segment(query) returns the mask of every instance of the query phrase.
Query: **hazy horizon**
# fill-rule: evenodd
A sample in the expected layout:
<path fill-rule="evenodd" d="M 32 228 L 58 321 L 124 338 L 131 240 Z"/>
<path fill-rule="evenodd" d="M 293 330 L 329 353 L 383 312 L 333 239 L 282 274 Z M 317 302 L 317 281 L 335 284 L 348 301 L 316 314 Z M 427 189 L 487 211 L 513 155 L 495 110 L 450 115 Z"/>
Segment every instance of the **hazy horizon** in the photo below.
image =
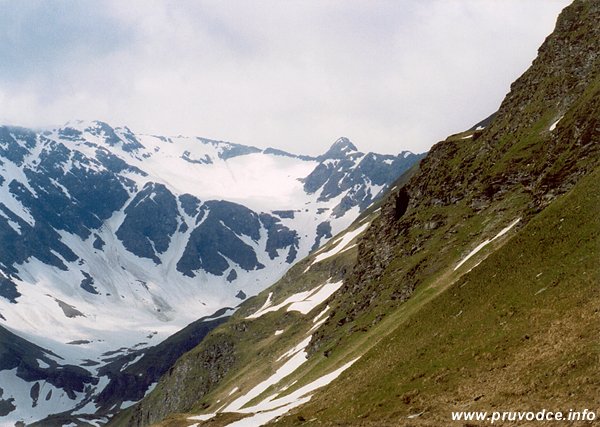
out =
<path fill-rule="evenodd" d="M 260 0 L 252 2 L 182 1 L 175 4 L 164 1 L 103 2 L 62 0 L 58 1 L 2 2 L 0 93 L 1 123 L 33 127 L 58 126 L 73 119 L 101 120 L 147 134 L 198 136 L 265 148 L 269 146 L 300 154 L 320 154 L 339 137 L 346 136 L 362 150 L 394 154 L 405 149 L 420 153 L 450 134 L 467 129 L 496 110 L 514 80 L 527 69 L 544 39 L 552 30 L 560 10 L 570 2 L 562 0 L 494 1 L 467 0 L 420 2 L 411 0 L 371 2 L 349 1 L 289 1 Z"/>

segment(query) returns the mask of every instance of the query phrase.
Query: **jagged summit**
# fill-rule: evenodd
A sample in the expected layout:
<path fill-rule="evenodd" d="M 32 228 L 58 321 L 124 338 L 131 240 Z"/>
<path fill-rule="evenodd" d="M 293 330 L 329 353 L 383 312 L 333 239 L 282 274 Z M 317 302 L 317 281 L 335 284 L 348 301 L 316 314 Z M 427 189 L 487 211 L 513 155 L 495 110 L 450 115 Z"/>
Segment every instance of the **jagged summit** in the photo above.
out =
<path fill-rule="evenodd" d="M 331 146 L 327 152 L 317 158 L 320 160 L 329 159 L 342 159 L 347 158 L 350 153 L 354 152 L 358 152 L 357 148 L 348 138 L 344 137 L 339 137 Z"/>

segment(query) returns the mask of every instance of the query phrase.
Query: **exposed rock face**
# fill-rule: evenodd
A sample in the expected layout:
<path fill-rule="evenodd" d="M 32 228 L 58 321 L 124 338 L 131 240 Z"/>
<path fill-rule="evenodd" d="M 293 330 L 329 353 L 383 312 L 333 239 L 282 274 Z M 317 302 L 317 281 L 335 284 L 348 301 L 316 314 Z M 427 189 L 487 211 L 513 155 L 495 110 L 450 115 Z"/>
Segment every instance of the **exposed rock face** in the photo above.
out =
<path fill-rule="evenodd" d="M 273 259 L 278 256 L 278 250 L 289 247 L 288 255 L 285 261 L 291 264 L 296 258 L 299 241 L 298 233 L 281 224 L 281 220 L 268 214 L 260 214 L 260 220 L 264 227 L 267 229 L 268 233 L 266 248 L 270 258 Z"/>
<path fill-rule="evenodd" d="M 187 276 L 194 277 L 194 270 L 200 269 L 216 275 L 222 275 L 230 266 L 225 256 L 247 271 L 264 268 L 264 265 L 259 262 L 253 249 L 238 236 L 246 236 L 257 242 L 260 237 L 260 222 L 257 214 L 244 206 L 224 201 L 212 201 L 205 204 L 209 212 L 207 218 L 192 232 L 182 257 L 177 265 L 178 270 Z"/>
<path fill-rule="evenodd" d="M 421 250 L 423 242 L 435 235 L 448 220 L 445 211 L 459 205 L 468 208 L 461 214 L 465 219 L 512 197 L 522 197 L 520 208 L 523 221 L 546 206 L 559 195 L 573 187 L 577 180 L 598 165 L 600 148 L 600 30 L 600 2 L 583 0 L 572 3 L 559 17 L 555 32 L 546 39 L 531 67 L 514 84 L 487 128 L 476 131 L 471 139 L 452 137 L 435 145 L 420 165 L 420 170 L 406 185 L 391 192 L 381 209 L 381 215 L 368 230 L 359 247 L 358 261 L 351 276 L 334 299 L 336 313 L 313 337 L 311 352 L 327 347 L 341 336 L 339 328 L 348 324 L 350 329 L 354 320 L 378 304 L 396 304 L 409 298 L 419 282 L 420 273 L 440 268 L 434 256 L 427 256 L 408 271 L 390 271 L 392 260 L 413 255 Z M 395 278 L 392 282 L 379 283 L 385 272 Z M 449 233 L 455 233 L 458 228 L 454 227 Z M 381 302 L 382 294 L 388 302 Z"/>
<path fill-rule="evenodd" d="M 229 337 L 220 336 L 204 344 L 201 351 L 195 352 L 181 361 L 163 377 L 162 382 L 163 386 L 168 388 L 168 392 L 161 395 L 162 401 L 144 405 L 136 405 L 131 416 L 126 423 L 130 426 L 147 426 L 163 419 L 169 414 L 190 408 L 212 389 L 223 377 L 235 363 L 236 359 L 234 351 L 235 345 Z M 194 381 L 188 381 L 193 374 Z"/>
<path fill-rule="evenodd" d="M 168 249 L 171 237 L 177 230 L 179 215 L 175 196 L 162 184 L 148 183 L 133 199 L 124 211 L 126 215 L 122 224 L 116 232 L 117 237 L 122 241 L 124 246 L 131 252 L 141 257 L 152 259 L 157 264 L 162 263 L 157 255 L 163 253 Z"/>

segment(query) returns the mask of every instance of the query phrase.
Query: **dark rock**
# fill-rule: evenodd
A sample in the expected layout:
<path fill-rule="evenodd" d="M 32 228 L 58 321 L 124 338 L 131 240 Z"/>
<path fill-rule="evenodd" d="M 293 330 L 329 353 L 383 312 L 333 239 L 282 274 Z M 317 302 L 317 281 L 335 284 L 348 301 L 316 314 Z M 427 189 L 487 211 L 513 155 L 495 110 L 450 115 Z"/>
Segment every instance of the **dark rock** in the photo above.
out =
<path fill-rule="evenodd" d="M 317 158 L 320 161 L 328 159 L 343 159 L 347 158 L 350 153 L 358 151 L 356 147 L 349 139 L 345 137 L 341 137 L 333 143 L 327 152 Z"/>
<path fill-rule="evenodd" d="M 95 234 L 95 238 L 93 244 L 93 246 L 95 249 L 102 250 L 105 245 L 105 243 L 104 241 L 99 235 Z"/>
<path fill-rule="evenodd" d="M 40 384 L 39 382 L 35 382 L 31 388 L 30 391 L 30 396 L 32 400 L 32 407 L 36 407 L 40 392 Z"/>
<path fill-rule="evenodd" d="M 189 216 L 193 218 L 199 214 L 200 210 L 201 201 L 193 195 L 187 194 L 181 194 L 178 198 L 184 212 Z"/>
<path fill-rule="evenodd" d="M 231 269 L 226 279 L 229 283 L 230 283 L 237 279 L 237 271 L 236 273 L 235 269 Z"/>
<path fill-rule="evenodd" d="M 81 271 L 80 271 L 84 277 L 80 284 L 80 287 L 89 293 L 96 294 L 97 296 L 98 292 L 94 285 L 93 287 L 94 281 L 94 280 L 87 272 Z"/>
<path fill-rule="evenodd" d="M 141 191 L 132 200 L 125 210 L 126 215 L 116 234 L 127 250 L 140 257 L 151 258 L 157 265 L 161 262 L 158 256 L 167 250 L 173 234 L 177 231 L 179 214 L 175 197 L 163 184 L 147 183 Z"/>
<path fill-rule="evenodd" d="M 17 291 L 17 285 L 13 281 L 6 277 L 0 272 L 0 296 L 6 299 L 12 303 L 17 303 L 17 298 L 22 295 Z"/>
<path fill-rule="evenodd" d="M 266 229 L 268 234 L 266 245 L 266 249 L 270 259 L 275 259 L 278 255 L 278 250 L 289 247 L 288 255 L 285 262 L 292 263 L 295 259 L 299 243 L 299 238 L 296 231 L 291 230 L 287 227 L 283 225 L 279 219 L 263 212 L 260 216 L 260 221 Z"/>
<path fill-rule="evenodd" d="M 91 341 L 87 340 L 72 340 L 74 341 L 67 342 L 67 344 L 72 345 L 82 345 L 91 343 Z M 89 364 L 86 366 L 94 366 Z M 82 365 L 83 367 L 83 364 Z"/>
<path fill-rule="evenodd" d="M 213 162 L 211 158 L 207 155 L 206 155 L 202 158 L 197 159 L 193 159 L 189 156 L 191 156 L 191 152 L 185 150 L 181 157 L 184 160 L 190 163 L 195 164 L 212 164 Z"/>
<path fill-rule="evenodd" d="M 72 141 L 84 141 L 84 138 L 82 138 L 82 132 L 78 130 L 71 127 L 65 127 L 67 128 L 62 128 L 58 130 L 58 135 L 59 135 L 61 139 Z"/>
<path fill-rule="evenodd" d="M 238 235 L 245 235 L 257 242 L 260 238 L 260 222 L 257 214 L 242 205 L 224 201 L 209 201 L 204 204 L 208 211 L 206 218 L 191 234 L 182 257 L 177 264 L 177 270 L 190 277 L 195 277 L 194 271 L 202 269 L 207 272 L 216 275 L 222 275 L 230 266 L 225 257 L 229 258 L 241 268 L 247 271 L 265 268 L 258 260 L 252 247 L 243 242 Z"/>
<path fill-rule="evenodd" d="M 265 154 L 277 155 L 278 156 L 295 158 L 307 161 L 315 160 L 317 158 L 310 156 L 304 155 L 300 155 L 292 154 L 288 152 L 278 149 L 270 147 L 268 147 L 262 152 Z"/>
<path fill-rule="evenodd" d="M 113 129 L 111 126 L 104 122 L 100 121 L 95 121 L 91 126 L 85 129 L 85 131 L 93 135 L 103 138 L 105 143 L 111 146 L 116 146 L 120 145 L 124 152 L 133 152 L 143 147 L 137 140 L 132 132 L 126 127 L 122 129 Z M 116 132 L 116 130 L 122 131 L 122 139 Z"/>
<path fill-rule="evenodd" d="M 271 211 L 273 215 L 276 215 L 280 217 L 280 218 L 284 218 L 293 219 L 295 215 L 295 211 L 293 210 L 274 210 L 276 211 Z"/>
<path fill-rule="evenodd" d="M 0 157 L 7 159 L 19 166 L 21 166 L 26 155 L 30 153 L 30 149 L 34 147 L 36 137 L 34 132 L 30 130 L 22 128 L 9 126 L 0 126 Z M 24 141 L 23 145 L 19 144 L 19 141 Z"/>
<path fill-rule="evenodd" d="M 325 221 L 318 224 L 316 231 L 317 233 L 314 244 L 311 248 L 311 252 L 317 250 L 321 245 L 321 240 L 324 238 L 329 239 L 333 236 L 331 235 L 332 230 L 331 225 L 329 221 Z"/>
<path fill-rule="evenodd" d="M 14 404 L 15 399 L 14 398 L 10 398 L 6 400 L 0 398 L 0 416 L 5 416 L 17 409 L 15 405 Z"/>
<path fill-rule="evenodd" d="M 256 147 L 243 145 L 221 141 L 216 141 L 203 138 L 197 138 L 198 141 L 205 144 L 209 144 L 220 148 L 219 158 L 226 160 L 233 157 L 245 155 L 262 152 L 262 150 Z"/>
<path fill-rule="evenodd" d="M 80 317 L 86 317 L 84 314 L 71 305 L 66 303 L 60 299 L 54 298 L 54 299 L 62 310 L 65 316 L 69 318 Z"/>

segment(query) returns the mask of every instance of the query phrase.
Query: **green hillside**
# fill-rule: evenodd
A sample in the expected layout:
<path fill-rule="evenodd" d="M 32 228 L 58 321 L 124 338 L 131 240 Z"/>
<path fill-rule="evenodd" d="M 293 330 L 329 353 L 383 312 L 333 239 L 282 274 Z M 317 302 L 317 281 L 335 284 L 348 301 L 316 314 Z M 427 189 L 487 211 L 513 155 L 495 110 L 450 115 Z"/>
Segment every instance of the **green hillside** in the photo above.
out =
<path fill-rule="evenodd" d="M 390 329 L 382 340 L 328 388 L 314 396 L 308 404 L 280 421 L 283 425 L 299 425 L 301 420 L 311 420 L 318 425 L 451 425 L 451 411 L 519 411 L 600 409 L 600 276 L 600 191 L 600 168 L 557 200 L 475 268 L 454 282 L 443 292 L 429 300 L 428 289 L 421 289 L 385 322 Z"/>

